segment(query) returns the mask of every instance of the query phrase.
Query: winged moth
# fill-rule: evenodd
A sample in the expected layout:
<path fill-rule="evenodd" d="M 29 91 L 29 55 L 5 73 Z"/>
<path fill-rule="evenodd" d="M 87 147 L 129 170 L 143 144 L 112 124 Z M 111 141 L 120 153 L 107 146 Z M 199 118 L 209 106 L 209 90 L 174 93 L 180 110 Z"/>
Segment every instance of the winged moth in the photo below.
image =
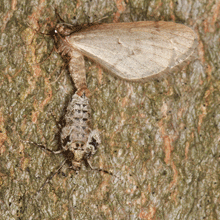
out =
<path fill-rule="evenodd" d="M 70 26 L 62 24 L 57 24 L 55 39 L 58 50 L 62 55 L 66 55 L 70 57 L 69 67 L 69 71 L 78 91 L 86 89 L 86 82 L 84 56 L 93 60 L 118 77 L 130 81 L 145 81 L 150 78 L 157 76 L 163 73 L 170 72 L 176 67 L 180 65 L 192 55 L 197 45 L 196 36 L 195 32 L 190 28 L 184 25 L 171 22 L 159 21 L 160 22 L 148 21 L 139 21 L 141 22 L 101 24 L 79 26 Z"/>

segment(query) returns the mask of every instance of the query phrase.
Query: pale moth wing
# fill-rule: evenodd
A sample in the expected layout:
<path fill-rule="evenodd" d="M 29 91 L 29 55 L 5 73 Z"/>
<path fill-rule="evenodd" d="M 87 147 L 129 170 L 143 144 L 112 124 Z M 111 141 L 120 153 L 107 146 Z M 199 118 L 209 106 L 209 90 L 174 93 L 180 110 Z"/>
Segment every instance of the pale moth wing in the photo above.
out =
<path fill-rule="evenodd" d="M 72 35 L 65 37 L 66 43 L 71 46 L 73 51 L 76 51 L 100 64 L 105 68 L 119 77 L 123 79 L 135 81 L 140 81 L 158 74 L 172 70 L 175 66 L 179 65 L 190 57 L 193 53 L 197 44 L 195 32 L 190 28 L 184 25 L 171 22 L 159 21 L 161 22 L 147 21 L 140 21 L 142 22 L 124 23 L 100 24 L 89 27 L 84 30 L 72 34 Z"/>

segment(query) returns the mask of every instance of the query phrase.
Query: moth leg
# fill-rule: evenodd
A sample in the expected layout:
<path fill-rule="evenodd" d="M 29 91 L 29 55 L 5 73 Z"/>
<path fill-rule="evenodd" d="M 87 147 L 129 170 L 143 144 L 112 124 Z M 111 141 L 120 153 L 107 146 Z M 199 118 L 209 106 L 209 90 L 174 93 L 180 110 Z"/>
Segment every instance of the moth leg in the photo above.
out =
<path fill-rule="evenodd" d="M 64 152 L 66 150 L 61 149 L 63 150 L 56 151 L 52 151 L 54 155 L 55 154 L 59 154 Z"/>
<path fill-rule="evenodd" d="M 44 60 L 37 63 L 32 64 L 34 65 L 41 65 L 42 64 L 49 59 L 53 52 L 57 50 L 56 49 L 54 45 L 53 48 L 49 53 L 49 54 Z"/>
<path fill-rule="evenodd" d="M 96 168 L 92 166 L 91 162 L 87 159 L 88 160 L 85 160 L 86 165 L 88 165 L 89 166 L 91 170 L 99 170 L 99 168 Z"/>
<path fill-rule="evenodd" d="M 58 11 L 57 7 L 55 7 L 55 13 L 58 18 L 60 21 L 65 22 L 61 17 Z"/>
<path fill-rule="evenodd" d="M 67 160 L 68 159 L 63 160 L 62 162 L 56 170 L 56 171 L 49 175 L 45 181 L 37 191 L 35 192 L 33 198 L 32 196 L 28 198 L 28 201 L 32 201 L 31 200 L 36 202 L 36 204 L 40 212 L 41 212 L 41 210 L 39 206 L 37 197 L 42 189 L 43 189 L 46 184 L 50 182 L 50 179 L 51 181 L 53 177 L 60 171 Z M 25 142 L 27 142 L 26 140 Z"/>
<path fill-rule="evenodd" d="M 62 70 L 58 77 L 52 82 L 49 84 L 53 84 L 57 82 L 63 74 L 64 70 Z M 67 64 L 66 64 L 62 67 L 65 68 L 66 68 Z M 56 70 L 55 68 L 54 72 Z"/>
<path fill-rule="evenodd" d="M 63 152 L 64 150 L 63 149 L 56 151 L 51 150 L 47 148 L 42 144 L 37 144 L 39 143 L 24 140 L 19 140 L 25 143 L 31 144 L 39 147 L 50 152 L 54 154 L 59 154 Z"/>
<path fill-rule="evenodd" d="M 38 190 L 36 193 L 36 195 L 42 190 L 47 183 L 49 183 L 50 179 L 51 181 L 52 179 L 61 169 L 67 160 L 66 158 L 65 160 L 63 160 L 59 167 L 58 167 L 56 171 L 49 176 L 48 176 L 46 180 Z"/>
<path fill-rule="evenodd" d="M 54 121 L 55 121 L 56 125 L 57 126 L 59 130 L 61 130 L 63 126 L 63 123 L 61 123 L 61 119 L 57 119 L 57 116 L 53 113 L 52 109 L 49 109 L 47 115 L 48 117 L 48 115 L 53 117 Z M 62 116 L 61 117 L 62 119 Z"/>
<path fill-rule="evenodd" d="M 73 196 L 74 191 L 75 192 L 78 187 L 79 186 L 74 186 L 71 191 L 69 195 L 69 201 L 68 206 L 69 204 L 69 210 L 70 218 L 71 220 L 75 220 L 74 216 L 74 212 L 73 211 L 75 206 L 76 208 L 76 202 L 74 197 Z"/>
<path fill-rule="evenodd" d="M 85 164 L 89 166 L 91 170 L 93 170 L 105 173 L 115 177 L 119 179 L 121 179 L 119 177 L 114 174 L 110 171 L 100 168 L 97 168 L 92 166 L 90 161 L 88 159 L 84 162 L 87 163 Z"/>
<path fill-rule="evenodd" d="M 44 35 L 49 36 L 51 36 L 51 33 L 44 33 L 39 30 L 44 26 L 40 26 L 38 29 L 32 28 L 32 25 L 28 24 L 29 28 L 33 30 L 34 31 L 34 35 L 37 35 L 35 34 L 46 36 Z M 55 49 L 56 51 L 56 47 L 54 45 L 52 49 L 49 53 L 49 54 L 45 60 L 41 61 L 38 63 L 32 64 L 34 65 L 38 65 L 44 63 L 51 55 L 54 51 Z M 30 44 L 32 44 L 35 38 L 33 36 L 33 38 Z M 45 25 L 47 25 L 46 23 Z"/>

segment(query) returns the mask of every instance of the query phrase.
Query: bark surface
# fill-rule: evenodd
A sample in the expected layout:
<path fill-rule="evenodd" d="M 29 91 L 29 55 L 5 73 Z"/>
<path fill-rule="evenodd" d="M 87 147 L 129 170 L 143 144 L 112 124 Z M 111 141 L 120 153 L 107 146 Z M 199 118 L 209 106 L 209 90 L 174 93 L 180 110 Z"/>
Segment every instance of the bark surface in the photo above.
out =
<path fill-rule="evenodd" d="M 220 219 L 219 197 L 220 193 L 219 167 L 220 143 L 220 23 L 220 4 L 218 0 L 204 1 L 180 0 L 174 1 L 161 0 L 119 1 L 120 0 L 79 1 L 20 1 L 5 1 L 1 9 L 1 31 L 0 56 L 1 62 L 0 89 L 0 219 L 150 219 Z M 56 25 L 55 6 L 63 19 L 68 23 L 86 23 L 99 20 L 106 16 L 104 23 L 149 20 L 175 21 L 192 27 L 198 35 L 198 58 L 188 63 L 185 67 L 159 79 L 153 79 L 144 83 L 130 83 L 114 77 L 95 63 L 86 59 L 86 71 L 88 88 L 91 92 L 92 128 L 101 131 L 102 144 L 92 161 L 92 165 L 112 172 L 115 176 L 91 170 L 84 165 L 78 174 L 68 168 L 68 163 L 56 174 L 52 176 L 64 159 L 64 155 L 54 155 L 35 145 L 23 142 L 30 141 L 42 144 L 52 150 L 60 149 L 60 128 L 57 122 L 62 122 L 69 101 L 75 90 L 68 72 L 67 64 L 53 49 L 54 44 L 51 37 L 41 33 L 47 33 Z M 54 177 L 36 194 L 47 178 Z"/>

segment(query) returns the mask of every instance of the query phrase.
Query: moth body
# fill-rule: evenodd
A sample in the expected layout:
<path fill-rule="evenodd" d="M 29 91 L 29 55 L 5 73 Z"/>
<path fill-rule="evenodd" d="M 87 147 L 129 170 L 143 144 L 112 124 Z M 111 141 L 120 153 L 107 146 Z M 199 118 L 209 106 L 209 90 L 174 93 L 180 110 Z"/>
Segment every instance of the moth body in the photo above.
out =
<path fill-rule="evenodd" d="M 60 36 L 58 37 L 61 38 L 57 43 L 58 43 L 58 52 L 64 57 L 68 57 L 69 63 L 69 72 L 72 79 L 74 83 L 77 90 L 77 92 L 75 92 L 81 96 L 84 92 L 87 96 L 89 96 L 89 92 L 87 88 L 86 78 L 86 74 L 84 57 L 81 53 L 72 47 L 71 47 L 67 41 Z"/>
<path fill-rule="evenodd" d="M 74 157 L 72 161 L 73 165 L 76 169 L 80 168 L 81 161 L 89 159 L 91 155 L 95 154 L 97 150 L 97 146 L 101 143 L 98 131 L 94 130 L 92 131 L 90 127 L 90 118 L 91 110 L 88 98 L 84 95 L 80 96 L 75 93 L 72 98 L 67 108 L 67 111 L 65 115 L 65 120 L 66 124 L 63 128 L 61 134 L 62 146 L 65 151 L 69 150 L 69 151 L 73 153 Z"/>

